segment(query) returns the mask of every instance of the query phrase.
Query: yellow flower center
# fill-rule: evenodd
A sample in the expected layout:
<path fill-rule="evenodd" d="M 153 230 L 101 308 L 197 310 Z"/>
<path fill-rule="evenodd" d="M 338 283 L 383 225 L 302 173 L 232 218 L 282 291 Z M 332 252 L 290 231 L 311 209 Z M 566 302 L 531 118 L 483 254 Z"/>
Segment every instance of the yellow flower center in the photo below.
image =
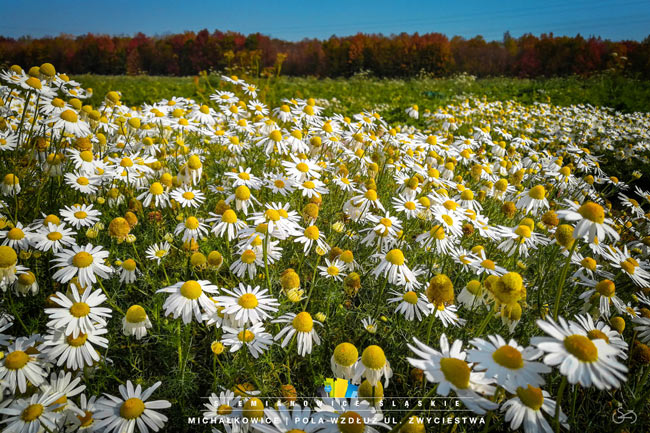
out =
<path fill-rule="evenodd" d="M 327 273 L 332 276 L 336 276 L 338 275 L 340 271 L 339 271 L 338 267 L 334 266 L 329 266 L 327 269 Z"/>
<path fill-rule="evenodd" d="M 136 268 L 136 262 L 132 259 L 126 259 L 122 264 L 122 268 L 125 270 L 130 272 L 135 270 Z"/>
<path fill-rule="evenodd" d="M 203 166 L 199 157 L 195 155 L 193 155 L 188 158 L 188 167 L 193 170 L 197 170 Z"/>
<path fill-rule="evenodd" d="M 564 346 L 567 351 L 583 362 L 588 363 L 594 362 L 598 360 L 598 350 L 594 343 L 587 337 L 582 335 L 575 334 L 569 336 L 564 339 Z"/>
<path fill-rule="evenodd" d="M 17 260 L 17 255 L 15 251 L 12 247 L 6 246 L 0 246 L 0 268 L 6 269 L 16 264 Z"/>
<path fill-rule="evenodd" d="M 312 226 L 307 227 L 304 232 L 305 237 L 311 240 L 318 240 L 320 232 L 317 226 L 312 225 Z"/>
<path fill-rule="evenodd" d="M 93 153 L 90 151 L 81 151 L 79 155 L 82 160 L 86 162 L 92 162 L 94 158 Z"/>
<path fill-rule="evenodd" d="M 378 370 L 384 367 L 386 363 L 386 358 L 384 352 L 382 348 L 376 345 L 371 345 L 364 350 L 362 354 L 361 360 L 363 364 L 366 368 Z"/>
<path fill-rule="evenodd" d="M 268 209 L 267 211 L 266 209 L 265 215 L 266 219 L 270 221 L 278 221 L 280 220 L 280 216 L 279 212 L 273 209 Z"/>
<path fill-rule="evenodd" d="M 87 218 L 88 214 L 84 211 L 76 211 L 74 214 L 75 218 L 79 219 L 83 219 Z"/>
<path fill-rule="evenodd" d="M 182 197 L 187 200 L 191 200 L 194 199 L 195 195 L 192 191 L 187 191 L 182 194 Z"/>
<path fill-rule="evenodd" d="M 376 201 L 377 199 L 377 193 L 374 189 L 370 189 L 364 194 L 365 198 L 366 198 L 371 201 Z"/>
<path fill-rule="evenodd" d="M 269 135 L 269 137 L 272 141 L 279 142 L 282 140 L 282 135 L 281 131 L 277 130 L 273 130 Z"/>
<path fill-rule="evenodd" d="M 143 401 L 138 398 L 129 398 L 121 404 L 120 411 L 120 417 L 131 420 L 140 417 L 145 410 L 145 406 Z"/>
<path fill-rule="evenodd" d="M 68 400 L 66 395 L 63 395 L 63 396 L 53 402 L 50 406 L 54 406 L 61 405 L 52 411 L 56 412 L 60 412 L 62 411 L 66 408 L 67 402 Z"/>
<path fill-rule="evenodd" d="M 124 168 L 132 167 L 134 165 L 133 161 L 129 158 L 128 157 L 124 157 L 120 162 L 120 166 Z"/>
<path fill-rule="evenodd" d="M 15 227 L 11 229 L 10 229 L 8 233 L 7 234 L 7 238 L 11 240 L 16 240 L 14 241 L 20 240 L 24 238 L 24 232 L 19 228 Z"/>
<path fill-rule="evenodd" d="M 602 206 L 596 203 L 592 202 L 587 202 L 578 208 L 578 213 L 584 218 L 595 223 L 600 224 L 604 223 L 605 215 L 604 210 Z"/>
<path fill-rule="evenodd" d="M 248 330 L 243 330 L 245 331 L 240 331 L 238 334 L 238 339 L 243 342 L 248 343 L 254 340 L 255 336 L 254 333 Z"/>
<path fill-rule="evenodd" d="M 91 254 L 85 251 L 81 251 L 73 256 L 72 261 L 73 266 L 80 268 L 85 268 L 91 265 L 94 260 Z"/>
<path fill-rule="evenodd" d="M 385 257 L 385 260 L 392 264 L 397 266 L 401 266 L 404 264 L 405 260 L 404 256 L 401 250 L 397 249 L 393 249 L 387 253 Z"/>
<path fill-rule="evenodd" d="M 527 388 L 518 387 L 516 390 L 516 394 L 524 405 L 536 411 L 540 410 L 543 404 L 544 398 L 541 389 L 530 385 L 528 385 Z"/>
<path fill-rule="evenodd" d="M 259 398 L 253 397 L 246 401 L 243 407 L 242 414 L 245 418 L 252 419 L 259 419 L 264 417 L 264 407 L 263 403 Z"/>
<path fill-rule="evenodd" d="M 590 340 L 599 339 L 605 340 L 608 344 L 609 342 L 609 337 L 603 332 L 597 329 L 594 329 L 587 332 L 587 335 Z"/>
<path fill-rule="evenodd" d="M 541 185 L 538 185 L 530 189 L 528 194 L 530 198 L 537 200 L 542 200 L 546 197 L 546 192 L 545 188 Z"/>
<path fill-rule="evenodd" d="M 93 413 L 89 411 L 85 411 L 83 416 L 81 415 L 77 415 L 77 417 L 80 423 L 80 427 L 88 427 L 94 423 Z"/>
<path fill-rule="evenodd" d="M 365 430 L 365 424 L 363 419 L 357 412 L 351 411 L 346 411 L 338 417 L 337 421 L 337 425 L 338 429 L 341 433 L 363 433 Z"/>
<path fill-rule="evenodd" d="M 28 406 L 23 410 L 21 414 L 21 418 L 24 422 L 28 423 L 34 421 L 40 417 L 44 413 L 44 409 L 43 405 L 36 403 L 38 404 L 32 404 Z"/>
<path fill-rule="evenodd" d="M 246 293 L 246 294 L 241 295 L 238 300 L 238 304 L 243 308 L 248 309 L 253 309 L 257 307 L 259 303 L 258 300 L 254 294 L 250 293 Z"/>
<path fill-rule="evenodd" d="M 637 265 L 634 264 L 630 259 L 626 259 L 626 260 L 620 263 L 621 268 L 626 272 L 629 274 L 634 274 Z"/>
<path fill-rule="evenodd" d="M 583 267 L 592 271 L 595 271 L 597 267 L 597 263 L 594 259 L 589 257 L 585 257 L 581 262 L 581 264 Z"/>
<path fill-rule="evenodd" d="M 247 264 L 251 264 L 255 262 L 256 258 L 256 253 L 252 250 L 248 249 L 242 253 L 241 260 L 243 263 Z"/>
<path fill-rule="evenodd" d="M 192 230 L 196 230 L 199 226 L 199 222 L 197 218 L 192 216 L 190 217 L 188 217 L 185 222 L 185 227 L 188 229 Z"/>
<path fill-rule="evenodd" d="M 358 357 L 358 350 L 354 345 L 350 343 L 345 342 L 336 346 L 334 353 L 334 359 L 336 363 L 342 366 L 347 367 L 353 365 L 357 361 Z"/>
<path fill-rule="evenodd" d="M 29 356 L 23 351 L 17 350 L 10 353 L 6 356 L 4 364 L 5 368 L 12 370 L 18 370 L 22 368 L 27 364 L 29 360 Z"/>
<path fill-rule="evenodd" d="M 146 320 L 147 316 L 146 312 L 142 306 L 138 305 L 133 305 L 127 310 L 126 317 L 126 321 L 130 323 L 140 323 Z"/>
<path fill-rule="evenodd" d="M 458 206 L 459 205 L 455 202 L 450 200 L 446 200 L 448 201 L 443 202 L 443 206 L 448 210 L 456 210 Z"/>
<path fill-rule="evenodd" d="M 601 281 L 595 286 L 595 290 L 602 296 L 610 298 L 611 297 L 615 294 L 615 283 L 612 281 L 607 279 Z"/>
<path fill-rule="evenodd" d="M 233 412 L 233 408 L 230 406 L 226 404 L 221 404 L 217 409 L 217 414 L 220 415 L 229 415 Z"/>
<path fill-rule="evenodd" d="M 464 200 L 473 200 L 474 198 L 474 194 L 471 190 L 467 189 L 461 193 L 461 199 Z"/>
<path fill-rule="evenodd" d="M 442 358 L 440 361 L 440 367 L 446 380 L 459 389 L 465 389 L 469 387 L 470 369 L 465 361 L 455 358 Z"/>
<path fill-rule="evenodd" d="M 201 285 L 197 281 L 193 280 L 189 280 L 182 285 L 180 289 L 180 292 L 182 296 L 188 299 L 194 300 L 199 298 L 203 293 Z"/>
<path fill-rule="evenodd" d="M 495 362 L 500 365 L 509 369 L 515 370 L 523 367 L 524 365 L 522 356 L 520 351 L 513 347 L 508 345 L 499 347 L 493 354 L 492 357 Z"/>
<path fill-rule="evenodd" d="M 222 217 L 222 221 L 227 223 L 228 224 L 233 224 L 237 222 L 237 218 L 236 214 L 233 210 L 229 209 L 223 213 Z"/>
<path fill-rule="evenodd" d="M 237 200 L 244 201 L 248 200 L 249 199 L 251 194 L 249 189 L 246 185 L 241 185 L 235 189 L 235 196 Z"/>
<path fill-rule="evenodd" d="M 405 302 L 415 305 L 418 301 L 418 296 L 416 292 L 412 291 L 408 291 L 402 297 Z"/>
<path fill-rule="evenodd" d="M 78 115 L 72 110 L 67 110 L 63 111 L 60 115 L 60 118 L 66 122 L 75 123 L 78 121 Z"/>
<path fill-rule="evenodd" d="M 301 312 L 295 316 L 292 322 L 293 327 L 299 332 L 311 332 L 313 328 L 313 320 L 311 316 L 308 312 Z"/>
<path fill-rule="evenodd" d="M 89 184 L 89 179 L 86 177 L 85 177 L 82 176 L 77 178 L 77 183 L 80 185 L 85 186 Z"/>
<path fill-rule="evenodd" d="M 81 333 L 78 337 L 74 338 L 72 338 L 72 334 L 67 336 L 66 338 L 67 344 L 73 347 L 79 347 L 85 344 L 87 340 L 87 334 Z"/>
<path fill-rule="evenodd" d="M 88 304 L 84 302 L 75 302 L 69 309 L 69 311 L 71 315 L 78 318 L 87 316 L 90 312 L 90 308 Z"/>
<path fill-rule="evenodd" d="M 522 238 L 530 238 L 531 236 L 531 230 L 529 226 L 525 225 L 520 225 L 515 230 L 515 234 Z"/>
<path fill-rule="evenodd" d="M 495 268 L 495 264 L 492 260 L 488 259 L 486 259 L 481 262 L 481 266 L 485 268 L 490 270 L 494 270 Z"/>

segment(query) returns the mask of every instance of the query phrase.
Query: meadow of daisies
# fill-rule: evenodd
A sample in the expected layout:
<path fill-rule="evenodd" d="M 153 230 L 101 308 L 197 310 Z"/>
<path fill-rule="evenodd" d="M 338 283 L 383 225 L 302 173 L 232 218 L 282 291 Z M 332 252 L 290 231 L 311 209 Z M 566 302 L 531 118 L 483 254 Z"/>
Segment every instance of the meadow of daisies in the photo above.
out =
<path fill-rule="evenodd" d="M 650 113 L 624 113 L 589 105 L 560 106 L 467 98 L 438 109 L 422 111 L 415 100 L 405 111 L 410 125 L 388 124 L 379 112 L 339 113 L 315 99 L 294 99 L 269 107 L 253 83 L 227 75 L 205 102 L 177 97 L 135 107 L 124 105 L 119 92 L 108 92 L 99 106 L 84 102 L 92 93 L 47 63 L 27 70 L 15 65 L 0 72 L 0 390 L 0 427 L 7 432 L 99 432 L 200 431 L 282 433 L 421 433 L 425 431 L 646 431 L 650 386 L 650 248 L 647 173 L 634 170 L 649 163 Z M 326 378 L 342 378 L 359 385 L 357 398 L 330 398 L 321 393 Z M 463 404 L 431 408 L 428 401 L 445 397 Z M 405 400 L 426 404 L 404 406 Z M 628 167 L 615 173 L 607 167 Z"/>

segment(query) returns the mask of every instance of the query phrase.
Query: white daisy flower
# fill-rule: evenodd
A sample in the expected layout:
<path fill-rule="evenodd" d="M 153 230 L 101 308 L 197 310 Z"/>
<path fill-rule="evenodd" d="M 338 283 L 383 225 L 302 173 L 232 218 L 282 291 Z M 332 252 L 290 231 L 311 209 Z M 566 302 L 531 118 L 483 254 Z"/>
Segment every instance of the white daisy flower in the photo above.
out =
<path fill-rule="evenodd" d="M 572 322 L 567 323 L 562 317 L 557 323 L 553 319 L 549 318 L 545 320 L 537 320 L 537 325 L 550 337 L 533 337 L 530 343 L 547 353 L 543 360 L 547 365 L 557 366 L 562 374 L 567 377 L 569 383 L 574 384 L 578 383 L 586 387 L 594 386 L 599 389 L 608 389 L 620 387 L 621 383 L 626 381 L 627 367 L 616 360 L 619 351 L 602 339 L 590 339 L 587 333 L 584 329 Z"/>
<path fill-rule="evenodd" d="M 526 387 L 521 387 L 517 388 L 513 397 L 503 403 L 500 410 L 505 413 L 505 421 L 510 423 L 510 428 L 514 430 L 518 429 L 523 425 L 523 429 L 525 433 L 534 433 L 541 432 L 552 433 L 553 429 L 545 418 L 544 413 L 551 418 L 555 418 L 556 408 L 556 402 L 550 399 L 550 394 L 546 391 L 534 386 L 529 385 Z M 566 415 L 560 410 L 559 421 L 564 428 L 568 430 L 569 426 Z"/>
<path fill-rule="evenodd" d="M 129 379 L 126 385 L 119 385 L 120 398 L 107 394 L 96 402 L 96 411 L 94 415 L 96 419 L 95 429 L 109 433 L 135 432 L 136 427 L 140 433 L 147 433 L 150 429 L 155 432 L 163 428 L 168 418 L 155 410 L 170 408 L 171 404 L 165 400 L 147 401 L 156 389 L 160 386 L 162 382 L 157 382 L 152 386 L 143 391 L 140 384 L 135 389 Z"/>
<path fill-rule="evenodd" d="M 77 276 L 80 285 L 84 287 L 89 286 L 97 282 L 97 277 L 102 278 L 108 278 L 113 269 L 103 263 L 109 257 L 109 252 L 105 250 L 100 246 L 93 246 L 91 243 L 84 246 L 79 246 L 73 245 L 71 249 L 64 249 L 58 252 L 52 262 L 55 263 L 54 267 L 61 268 L 54 273 L 53 278 L 61 283 L 65 283 Z"/>
<path fill-rule="evenodd" d="M 56 361 L 56 366 L 61 366 L 65 364 L 66 368 L 73 370 L 79 370 L 100 361 L 100 355 L 94 345 L 101 347 L 106 348 L 109 340 L 101 336 L 109 332 L 104 328 L 96 328 L 86 333 L 81 333 L 78 337 L 74 338 L 70 335 L 66 335 L 64 331 L 58 330 L 52 330 L 45 337 L 45 341 L 42 345 L 44 355 L 53 361 Z"/>
<path fill-rule="evenodd" d="M 175 283 L 171 286 L 157 290 L 156 293 L 171 293 L 163 305 L 166 316 L 172 315 L 174 319 L 181 317 L 185 325 L 191 322 L 193 314 L 198 323 L 202 323 L 203 313 L 210 315 L 215 312 L 216 308 L 215 304 L 206 294 L 215 294 L 219 292 L 219 288 L 206 280 L 189 280 Z"/>
<path fill-rule="evenodd" d="M 286 347 L 295 335 L 297 338 L 297 348 L 299 356 L 311 355 L 313 344 L 320 345 L 320 339 L 314 328 L 314 324 L 323 325 L 320 322 L 313 320 L 311 315 L 307 312 L 303 312 L 297 314 L 289 313 L 283 315 L 278 318 L 271 321 L 273 323 L 289 323 L 289 325 L 285 326 L 279 333 L 275 335 L 274 340 L 278 340 L 283 339 L 280 347 Z"/>
<path fill-rule="evenodd" d="M 166 242 L 157 243 L 147 248 L 145 253 L 148 260 L 156 261 L 160 265 L 161 260 L 168 255 L 171 248 L 170 243 Z"/>
<path fill-rule="evenodd" d="M 53 432 L 59 430 L 57 424 L 62 415 L 54 411 L 59 407 L 55 402 L 64 396 L 60 393 L 35 393 L 28 399 L 18 399 L 14 400 L 6 407 L 0 409 L 0 413 L 7 417 L 1 421 L 7 425 L 2 432 L 11 433 L 33 433 L 42 431 L 46 428 Z"/>
<path fill-rule="evenodd" d="M 258 322 L 249 327 L 233 328 L 226 326 L 223 327 L 224 333 L 221 340 L 223 344 L 230 347 L 230 352 L 234 352 L 240 350 L 245 344 L 252 356 L 256 359 L 273 344 L 273 339 L 271 334 L 265 331 L 263 323 Z"/>
<path fill-rule="evenodd" d="M 64 221 L 77 229 L 84 227 L 88 227 L 92 226 L 99 221 L 101 214 L 98 210 L 93 209 L 93 205 L 87 205 L 83 205 L 65 206 L 64 209 L 60 210 L 60 214 Z"/>
<path fill-rule="evenodd" d="M 498 407 L 497 404 L 480 396 L 479 394 L 492 395 L 495 391 L 495 387 L 491 385 L 492 379 L 486 379 L 483 373 L 473 372 L 470 365 L 465 361 L 467 355 L 462 349 L 462 340 L 456 340 L 451 347 L 444 333 L 440 338 L 441 351 L 434 350 L 418 340 L 414 338 L 415 346 L 408 344 L 409 348 L 420 358 L 407 358 L 410 364 L 424 371 L 425 376 L 428 381 L 438 384 L 436 391 L 438 395 L 446 397 L 452 389 L 457 396 L 462 398 L 463 404 L 469 409 L 478 414 L 483 414 Z"/>
<path fill-rule="evenodd" d="M 276 312 L 279 304 L 276 299 L 267 294 L 268 290 L 257 286 L 253 287 L 241 283 L 231 290 L 225 289 L 221 291 L 228 296 L 218 296 L 213 298 L 217 304 L 224 307 L 223 313 L 231 316 L 235 322 L 241 326 L 248 323 L 253 324 L 263 321 L 271 317 L 269 313 Z"/>
<path fill-rule="evenodd" d="M 80 295 L 76 285 L 71 283 L 71 294 L 68 296 L 60 292 L 48 298 L 53 302 L 61 306 L 56 308 L 46 308 L 45 313 L 49 316 L 50 320 L 46 325 L 62 331 L 74 338 L 78 337 L 82 333 L 86 333 L 99 327 L 105 327 L 108 319 L 111 315 L 112 309 L 99 306 L 107 299 L 101 290 L 92 291 L 88 286 Z"/>
<path fill-rule="evenodd" d="M 12 344 L 8 346 L 4 352 L 5 356 L 1 361 L 0 370 L 0 378 L 3 388 L 7 389 L 14 393 L 18 390 L 22 393 L 26 393 L 28 381 L 36 386 L 40 386 L 46 378 L 47 374 L 41 365 L 41 360 L 43 357 L 41 353 L 33 353 L 33 348 L 35 344 L 36 336 L 29 338 L 19 338 Z"/>
<path fill-rule="evenodd" d="M 151 328 L 152 324 L 144 308 L 139 305 L 132 305 L 127 311 L 122 321 L 122 331 L 125 336 L 135 336 L 138 341 L 147 335 L 147 329 Z"/>
<path fill-rule="evenodd" d="M 578 239 L 586 238 L 592 244 L 596 238 L 601 242 L 610 238 L 616 241 L 620 236 L 612 226 L 613 222 L 610 218 L 606 218 L 605 211 L 602 206 L 594 202 L 586 202 L 580 206 L 570 201 L 566 201 L 569 209 L 557 211 L 558 217 L 571 221 L 578 221 L 573 233 L 573 238 Z"/>
<path fill-rule="evenodd" d="M 535 387 L 543 385 L 545 381 L 540 374 L 551 372 L 551 368 L 540 362 L 535 362 L 543 353 L 539 350 L 531 347 L 523 348 L 513 338 L 507 343 L 500 335 L 490 335 L 487 340 L 480 338 L 474 338 L 469 343 L 477 348 L 468 350 L 468 361 L 475 363 L 474 370 L 483 371 L 486 378 L 494 378 L 498 384 L 514 394 L 519 387 L 526 388 L 529 384 Z"/>
<path fill-rule="evenodd" d="M 413 321 L 416 316 L 418 321 L 423 321 L 423 316 L 427 317 L 431 312 L 430 302 L 424 293 L 417 293 L 416 291 L 410 290 L 402 293 L 391 289 L 391 294 L 395 296 L 388 299 L 388 303 L 399 303 L 394 312 L 403 314 L 406 320 Z"/>

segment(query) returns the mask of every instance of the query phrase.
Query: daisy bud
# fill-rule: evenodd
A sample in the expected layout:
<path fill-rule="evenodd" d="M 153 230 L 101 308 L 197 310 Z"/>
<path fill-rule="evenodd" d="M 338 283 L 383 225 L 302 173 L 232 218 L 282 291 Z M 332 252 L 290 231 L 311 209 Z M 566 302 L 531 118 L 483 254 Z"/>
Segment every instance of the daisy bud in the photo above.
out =
<path fill-rule="evenodd" d="M 362 400 L 364 400 L 375 407 L 379 405 L 384 396 L 383 386 L 381 382 L 377 382 L 377 384 L 374 388 L 366 378 L 361 384 L 358 389 L 358 397 Z"/>
<path fill-rule="evenodd" d="M 317 313 L 316 313 L 314 317 L 315 317 L 317 321 L 322 322 L 324 322 L 325 321 L 327 317 L 324 313 L 320 312 L 319 312 Z"/>
<path fill-rule="evenodd" d="M 223 258 L 221 254 L 217 251 L 214 251 L 210 252 L 207 258 L 208 265 L 217 269 L 220 268 L 223 263 Z"/>
<path fill-rule="evenodd" d="M 126 219 L 121 217 L 117 217 L 112 220 L 109 225 L 109 234 L 110 236 L 119 240 L 125 240 L 131 229 L 131 227 L 129 223 Z"/>
<path fill-rule="evenodd" d="M 453 285 L 450 279 L 443 273 L 432 278 L 426 291 L 427 296 L 430 302 L 434 303 L 436 305 L 443 305 L 452 304 L 454 301 L 454 294 Z"/>
<path fill-rule="evenodd" d="M 264 416 L 264 404 L 260 399 L 256 397 L 252 397 L 247 400 L 243 407 L 242 412 L 242 416 L 250 421 L 255 420 L 261 420 Z"/>
<path fill-rule="evenodd" d="M 507 202 L 504 202 L 501 208 L 501 209 L 503 213 L 507 218 L 513 218 L 516 212 L 516 208 L 515 203 L 510 201 L 505 201 Z"/>
<path fill-rule="evenodd" d="M 409 418 L 409 420 L 400 428 L 399 433 L 425 433 L 426 431 L 424 424 L 424 420 L 416 415 L 414 415 Z"/>
<path fill-rule="evenodd" d="M 281 274 L 280 281 L 282 288 L 287 291 L 301 287 L 300 286 L 300 280 L 299 275 L 291 268 L 289 268 Z"/>
<path fill-rule="evenodd" d="M 353 272 L 349 273 L 344 279 L 343 283 L 346 294 L 350 297 L 354 297 L 359 291 L 361 287 L 361 282 L 359 273 Z"/>
<path fill-rule="evenodd" d="M 196 252 L 191 255 L 190 259 L 190 263 L 192 267 L 200 268 L 204 267 L 207 263 L 207 259 L 204 254 L 200 252 Z"/>
<path fill-rule="evenodd" d="M 523 286 L 523 280 L 520 274 L 516 272 L 509 272 L 499 278 L 498 282 L 494 285 L 494 294 L 498 301 L 503 304 L 510 305 L 517 303 L 521 299 L 525 298 L 525 289 Z"/>
<path fill-rule="evenodd" d="M 297 392 L 294 386 L 289 384 L 286 384 L 281 386 L 281 393 L 286 404 L 289 405 L 297 400 Z M 280 402 L 275 403 L 279 405 Z"/>
<path fill-rule="evenodd" d="M 610 325 L 617 331 L 621 334 L 622 334 L 625 328 L 625 321 L 622 317 L 618 316 L 617 316 L 610 319 Z"/>
<path fill-rule="evenodd" d="M 638 341 L 636 341 L 633 348 L 631 352 L 631 357 L 634 362 L 644 365 L 650 364 L 650 348 L 649 346 Z"/>
<path fill-rule="evenodd" d="M 572 246 L 575 241 L 573 237 L 573 233 L 574 229 L 571 225 L 565 224 L 561 224 L 556 230 L 555 234 L 556 242 L 560 245 L 568 249 Z"/>
<path fill-rule="evenodd" d="M 214 341 L 211 345 L 211 349 L 214 355 L 217 356 L 223 353 L 225 349 L 223 344 L 219 341 Z"/>

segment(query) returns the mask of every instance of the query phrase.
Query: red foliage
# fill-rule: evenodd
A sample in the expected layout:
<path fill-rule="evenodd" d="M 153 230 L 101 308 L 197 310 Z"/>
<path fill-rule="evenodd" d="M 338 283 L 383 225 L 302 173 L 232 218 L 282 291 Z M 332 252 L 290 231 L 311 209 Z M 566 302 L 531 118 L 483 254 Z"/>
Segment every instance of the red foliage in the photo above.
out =
<path fill-rule="evenodd" d="M 257 72 L 274 65 L 279 53 L 287 54 L 281 73 L 290 75 L 331 76 L 348 76 L 363 70 L 385 77 L 414 76 L 422 71 L 439 76 L 460 72 L 465 72 L 482 77 L 505 75 L 527 77 L 568 75 L 572 74 L 587 75 L 625 64 L 625 70 L 650 79 L 650 37 L 642 42 L 630 41 L 614 42 L 593 37 L 585 39 L 579 35 L 571 37 L 544 34 L 539 37 L 527 34 L 515 39 L 506 33 L 502 41 L 487 42 L 480 36 L 469 39 L 455 37 L 450 40 L 440 33 L 383 35 L 361 33 L 347 37 L 333 36 L 326 40 L 307 39 L 297 42 L 284 41 L 255 33 L 247 36 L 234 32 L 204 31 L 152 37 L 139 33 L 132 37 L 87 34 L 75 37 L 67 35 L 37 39 L 27 38 L 15 39 L 0 37 L 0 61 L 5 67 L 13 63 L 28 67 L 49 61 L 68 73 L 179 75 L 192 75 L 204 70 L 220 70 L 239 63 L 254 63 Z"/>

